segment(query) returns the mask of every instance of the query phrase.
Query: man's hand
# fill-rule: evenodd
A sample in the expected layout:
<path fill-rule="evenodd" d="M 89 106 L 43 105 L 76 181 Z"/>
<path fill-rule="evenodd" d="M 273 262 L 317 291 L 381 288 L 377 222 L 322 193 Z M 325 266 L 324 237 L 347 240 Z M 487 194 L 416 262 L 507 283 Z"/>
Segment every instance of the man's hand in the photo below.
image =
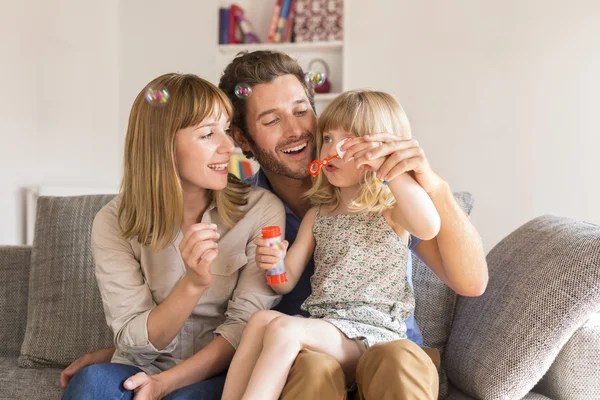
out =
<path fill-rule="evenodd" d="M 344 157 L 345 162 L 354 159 L 357 167 L 368 166 L 372 169 L 377 171 L 377 177 L 384 181 L 390 181 L 405 172 L 412 172 L 416 181 L 431 196 L 444 187 L 445 182 L 431 167 L 423 150 L 415 139 L 405 139 L 395 135 L 386 133 L 377 133 L 353 139 L 347 142 L 342 146 L 342 150 L 346 150 Z M 377 141 L 379 146 L 364 146 L 368 143 L 372 144 Z M 358 143 L 363 143 L 362 147 Z"/>
<path fill-rule="evenodd" d="M 107 348 L 88 353 L 74 361 L 66 368 L 62 372 L 60 376 L 60 383 L 62 388 L 65 389 L 73 376 L 82 369 L 90 365 L 110 362 L 115 351 L 115 348 Z"/>
<path fill-rule="evenodd" d="M 160 375 L 147 375 L 144 371 L 128 378 L 124 383 L 124 388 L 128 390 L 134 390 L 135 394 L 134 395 L 133 400 L 159 400 L 168 394 L 166 386 L 161 380 Z"/>
<path fill-rule="evenodd" d="M 209 288 L 212 284 L 212 275 L 209 267 L 218 254 L 217 243 L 219 237 L 216 224 L 197 223 L 192 225 L 184 234 L 184 236 L 179 246 L 182 258 L 186 267 L 186 274 L 193 285 L 198 288 Z"/>

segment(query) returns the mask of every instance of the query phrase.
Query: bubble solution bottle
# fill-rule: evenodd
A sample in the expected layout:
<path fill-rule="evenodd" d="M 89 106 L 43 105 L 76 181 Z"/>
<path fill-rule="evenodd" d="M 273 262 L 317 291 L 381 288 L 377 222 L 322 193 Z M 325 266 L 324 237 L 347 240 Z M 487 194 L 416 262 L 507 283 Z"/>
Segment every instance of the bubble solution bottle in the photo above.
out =
<path fill-rule="evenodd" d="M 283 253 L 281 250 L 280 253 L 280 259 L 275 268 L 267 271 L 267 275 L 268 285 L 275 285 L 282 284 L 288 282 L 285 270 Z M 281 234 L 279 226 L 269 226 L 262 229 L 262 237 L 266 240 L 267 244 L 270 248 L 274 248 L 280 250 L 281 240 Z"/>

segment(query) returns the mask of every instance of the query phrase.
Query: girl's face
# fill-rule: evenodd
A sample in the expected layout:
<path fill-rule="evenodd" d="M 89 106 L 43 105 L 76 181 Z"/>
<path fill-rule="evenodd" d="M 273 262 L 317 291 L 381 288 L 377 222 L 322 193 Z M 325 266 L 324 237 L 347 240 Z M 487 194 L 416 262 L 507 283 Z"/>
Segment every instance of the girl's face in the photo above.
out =
<path fill-rule="evenodd" d="M 325 176 L 332 185 L 340 188 L 356 186 L 360 183 L 361 177 L 363 172 L 357 169 L 354 160 L 346 162 L 339 158 L 335 158 L 328 163 L 323 169 Z M 353 138 L 357 136 L 353 133 L 340 129 L 335 129 L 324 132 L 320 154 L 320 159 L 329 158 L 337 154 L 336 147 L 337 143 L 347 138 Z"/>
<path fill-rule="evenodd" d="M 229 162 L 234 148 L 233 142 L 229 136 L 229 128 L 230 122 L 226 114 L 222 113 L 219 119 L 217 109 L 213 114 L 195 126 L 191 126 L 180 130 L 176 133 L 175 146 L 177 168 L 184 192 L 196 191 L 200 189 L 220 190 L 226 188 Z"/>

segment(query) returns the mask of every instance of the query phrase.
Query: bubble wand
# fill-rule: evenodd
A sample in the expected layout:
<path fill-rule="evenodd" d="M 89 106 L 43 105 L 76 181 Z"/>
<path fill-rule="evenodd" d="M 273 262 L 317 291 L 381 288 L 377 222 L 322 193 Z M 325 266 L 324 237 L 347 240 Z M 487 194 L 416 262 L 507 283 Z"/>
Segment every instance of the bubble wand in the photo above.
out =
<path fill-rule="evenodd" d="M 351 140 L 351 138 L 347 138 L 337 143 L 336 150 L 337 154 L 329 158 L 325 158 L 321 161 L 317 160 L 312 161 L 309 165 L 309 172 L 311 176 L 316 177 L 319 173 L 321 171 L 322 167 L 327 165 L 330 161 L 336 158 L 343 158 L 345 152 L 341 148 L 346 141 Z M 386 180 L 382 181 L 378 179 L 377 180 L 378 183 L 381 182 L 385 185 L 389 184 Z"/>

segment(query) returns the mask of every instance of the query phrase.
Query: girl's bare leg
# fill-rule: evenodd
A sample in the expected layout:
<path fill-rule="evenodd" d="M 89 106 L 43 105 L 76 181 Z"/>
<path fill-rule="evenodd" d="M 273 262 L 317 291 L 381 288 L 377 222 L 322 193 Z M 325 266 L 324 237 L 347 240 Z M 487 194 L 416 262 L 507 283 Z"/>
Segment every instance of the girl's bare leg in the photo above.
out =
<path fill-rule="evenodd" d="M 333 325 L 323 320 L 301 318 L 286 316 L 280 316 L 270 322 L 264 333 L 263 348 L 251 376 L 242 400 L 275 400 L 279 398 L 285 384 L 288 373 L 298 353 L 304 348 L 330 355 L 341 365 L 348 381 L 353 381 L 358 361 L 365 349 L 362 343 L 349 339 Z"/>
<path fill-rule="evenodd" d="M 258 311 L 253 314 L 244 330 L 240 344 L 233 358 L 228 371 L 222 397 L 222 400 L 237 400 L 241 399 L 248 383 L 253 369 L 259 356 L 263 346 L 264 334 L 269 322 L 278 317 L 284 315 L 278 312 L 269 310 Z"/>

